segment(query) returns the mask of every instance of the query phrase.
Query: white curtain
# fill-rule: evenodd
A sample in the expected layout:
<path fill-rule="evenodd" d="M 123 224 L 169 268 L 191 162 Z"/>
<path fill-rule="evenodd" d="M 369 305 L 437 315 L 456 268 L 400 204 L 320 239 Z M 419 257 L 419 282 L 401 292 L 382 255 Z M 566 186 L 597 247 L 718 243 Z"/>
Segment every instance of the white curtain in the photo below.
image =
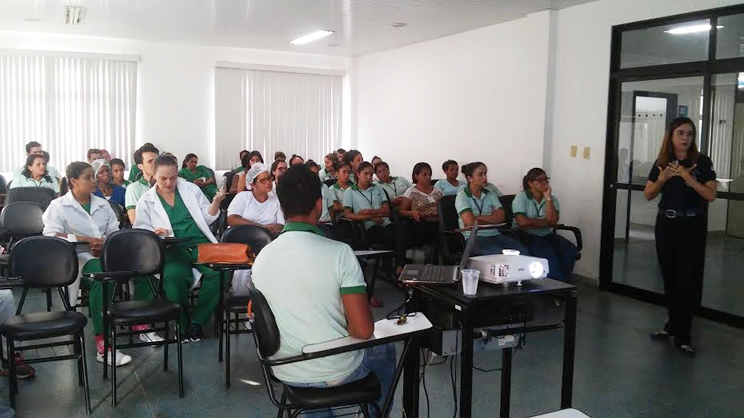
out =
<path fill-rule="evenodd" d="M 11 171 L 25 162 L 25 144 L 31 141 L 38 141 L 51 156 L 50 164 L 56 167 L 63 173 L 66 165 L 73 161 L 84 161 L 89 148 L 105 148 L 112 154 L 126 160 L 133 154 L 135 137 L 135 124 L 137 61 L 110 59 L 0 51 L 0 171 Z"/>
<path fill-rule="evenodd" d="M 340 147 L 341 139 L 342 101 L 343 77 L 339 75 L 306 74 L 277 71 L 251 70 L 218 68 L 216 72 L 216 152 L 218 169 L 229 169 L 239 165 L 238 152 L 243 149 L 260 151 L 267 162 L 272 162 L 274 152 L 279 151 L 286 153 L 288 158 L 293 154 L 321 163 L 323 156 Z"/>

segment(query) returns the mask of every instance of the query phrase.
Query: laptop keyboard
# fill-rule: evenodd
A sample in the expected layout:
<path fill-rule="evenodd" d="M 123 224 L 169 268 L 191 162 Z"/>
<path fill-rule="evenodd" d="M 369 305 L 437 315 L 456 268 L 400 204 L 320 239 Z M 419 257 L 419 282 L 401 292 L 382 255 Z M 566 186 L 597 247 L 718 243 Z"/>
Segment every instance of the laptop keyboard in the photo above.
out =
<path fill-rule="evenodd" d="M 454 279 L 453 274 L 453 270 L 454 270 L 452 266 L 430 265 L 426 265 L 423 270 L 423 273 L 421 277 L 427 278 L 427 281 L 436 281 L 449 282 Z"/>

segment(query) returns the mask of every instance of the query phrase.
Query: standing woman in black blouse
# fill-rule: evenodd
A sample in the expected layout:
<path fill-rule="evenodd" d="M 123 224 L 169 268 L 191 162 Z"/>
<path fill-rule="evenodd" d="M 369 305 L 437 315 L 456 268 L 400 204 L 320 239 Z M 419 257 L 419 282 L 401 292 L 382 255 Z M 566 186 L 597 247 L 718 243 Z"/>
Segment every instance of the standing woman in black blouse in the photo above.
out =
<path fill-rule="evenodd" d="M 663 279 L 669 318 L 663 330 L 652 334 L 652 338 L 662 341 L 674 336 L 675 344 L 684 354 L 691 356 L 696 355 L 691 340 L 693 310 L 701 302 L 707 229 L 707 205 L 716 199 L 717 183 L 712 161 L 698 151 L 696 144 L 696 129 L 692 120 L 681 117 L 671 121 L 668 125 L 658 158 L 650 174 L 644 190 L 645 199 L 650 200 L 661 194 L 655 230 L 656 249 Z"/>

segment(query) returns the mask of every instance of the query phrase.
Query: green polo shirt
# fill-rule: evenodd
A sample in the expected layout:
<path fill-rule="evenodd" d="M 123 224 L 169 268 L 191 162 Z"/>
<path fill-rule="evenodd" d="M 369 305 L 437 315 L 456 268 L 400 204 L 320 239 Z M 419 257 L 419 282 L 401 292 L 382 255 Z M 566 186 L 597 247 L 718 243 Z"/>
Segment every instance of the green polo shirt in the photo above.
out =
<path fill-rule="evenodd" d="M 158 197 L 163 206 L 170 221 L 174 236 L 180 239 L 187 240 L 190 247 L 200 243 L 208 243 L 210 242 L 204 235 L 196 224 L 182 199 L 177 189 L 175 195 L 174 205 L 170 206 L 158 193 Z"/>
<path fill-rule="evenodd" d="M 385 183 L 381 181 L 377 181 L 376 184 L 383 187 L 387 191 L 388 195 L 391 199 L 402 195 L 407 190 L 413 185 L 406 179 L 399 176 L 391 177 L 391 183 Z"/>
<path fill-rule="evenodd" d="M 483 215 L 490 215 L 496 209 L 503 208 L 495 193 L 485 188 L 481 189 L 481 196 L 477 197 L 472 194 L 468 186 L 466 186 L 458 192 L 455 201 L 455 207 L 458 215 L 461 215 L 465 212 L 470 211 L 476 217 Z M 478 236 L 496 236 L 500 234 L 497 229 L 478 230 Z M 461 229 L 465 227 L 462 217 L 458 216 L 458 222 Z M 463 236 L 467 239 L 470 235 L 470 232 L 463 232 Z"/>
<path fill-rule="evenodd" d="M 302 223 L 287 222 L 282 233 L 259 252 L 252 269 L 252 280 L 255 286 L 266 298 L 275 316 L 281 338 L 279 350 L 273 358 L 282 358 L 301 354 L 305 345 L 338 339 L 349 335 L 342 297 L 346 294 L 366 294 L 366 286 L 359 263 L 351 248 L 346 244 L 326 238 L 315 226 Z M 299 383 L 326 382 L 344 378 L 359 367 L 364 357 L 362 350 L 312 360 L 274 367 L 273 372 L 281 381 Z"/>
<path fill-rule="evenodd" d="M 512 209 L 514 216 L 518 215 L 522 215 L 532 219 L 544 219 L 546 215 L 547 202 L 544 198 L 539 202 L 533 198 L 531 194 L 529 195 L 524 191 L 520 191 L 515 197 L 512 203 Z M 549 235 L 553 232 L 553 228 L 531 228 L 523 230 L 530 235 L 543 236 Z M 553 204 L 558 213 L 560 210 L 560 205 L 557 197 L 551 194 L 552 198 Z M 515 218 L 513 224 L 513 228 L 518 229 L 518 225 Z"/>
<path fill-rule="evenodd" d="M 138 202 L 144 193 L 148 191 L 151 187 L 147 181 L 143 177 L 138 180 L 132 183 L 126 188 L 125 201 L 125 206 L 127 210 L 135 209 Z"/>
<path fill-rule="evenodd" d="M 357 185 L 353 185 L 345 190 L 343 202 L 343 207 L 351 209 L 355 214 L 365 209 L 380 209 L 383 204 L 387 203 L 387 198 L 382 188 L 373 184 L 368 189 L 364 190 L 360 189 Z M 364 221 L 365 228 L 368 229 L 377 224 L 373 221 Z M 383 217 L 383 224 L 379 226 L 388 226 L 391 222 L 388 217 Z"/>

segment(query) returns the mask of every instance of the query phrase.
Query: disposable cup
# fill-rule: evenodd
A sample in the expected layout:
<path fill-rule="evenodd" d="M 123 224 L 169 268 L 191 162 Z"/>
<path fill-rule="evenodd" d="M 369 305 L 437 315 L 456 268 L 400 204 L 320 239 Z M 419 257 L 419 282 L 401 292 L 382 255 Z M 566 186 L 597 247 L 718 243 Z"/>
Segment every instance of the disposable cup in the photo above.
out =
<path fill-rule="evenodd" d="M 475 295 L 477 292 L 480 271 L 476 269 L 463 269 L 461 271 L 463 291 L 464 295 Z"/>

